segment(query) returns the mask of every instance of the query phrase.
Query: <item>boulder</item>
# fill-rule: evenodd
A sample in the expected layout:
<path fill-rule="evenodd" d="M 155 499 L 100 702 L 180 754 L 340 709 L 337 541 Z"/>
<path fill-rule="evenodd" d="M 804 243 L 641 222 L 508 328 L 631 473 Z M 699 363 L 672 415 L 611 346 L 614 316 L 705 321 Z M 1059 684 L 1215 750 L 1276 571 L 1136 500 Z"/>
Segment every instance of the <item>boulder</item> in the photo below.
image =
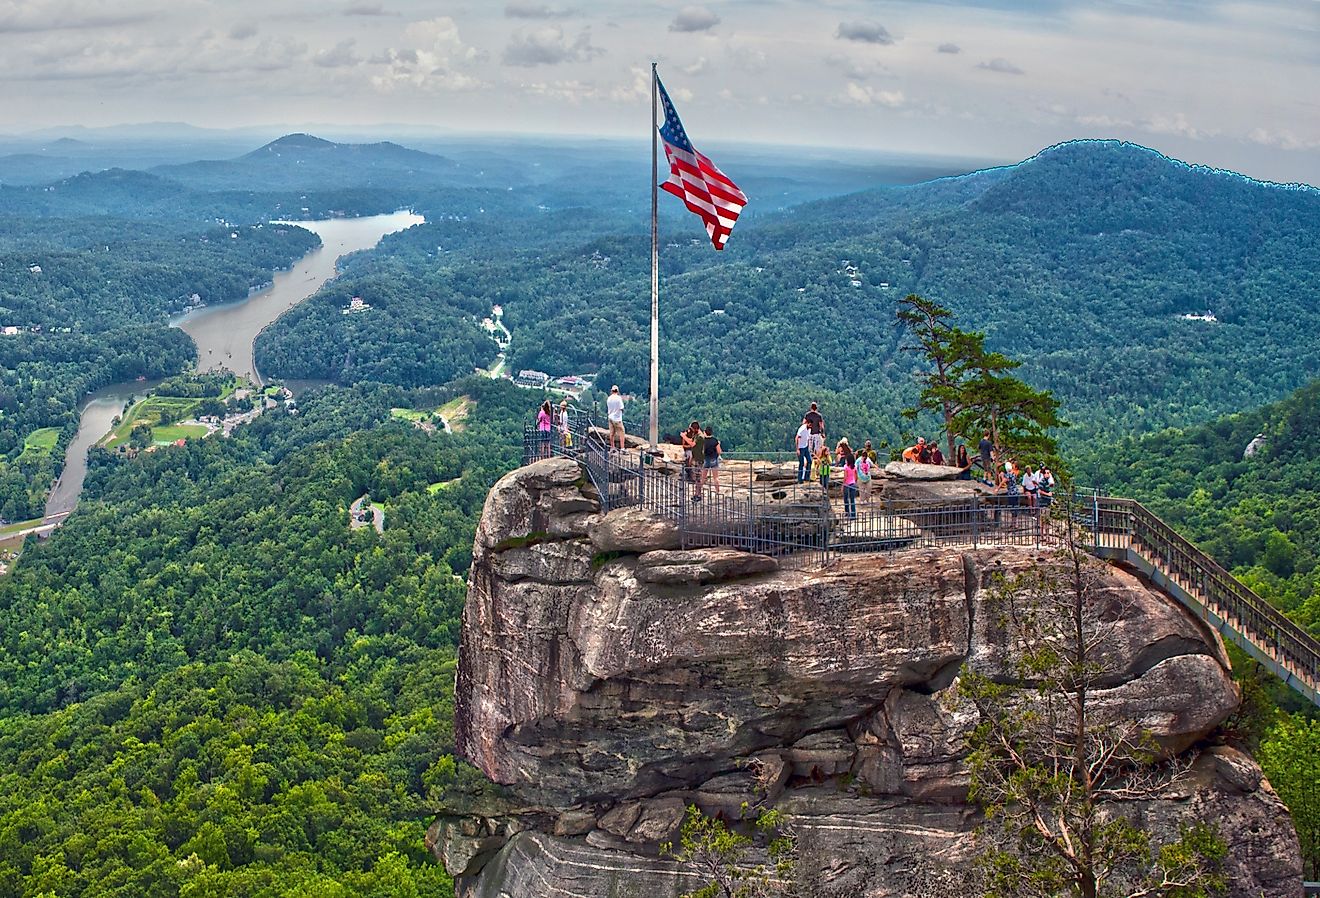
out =
<path fill-rule="evenodd" d="M 938 481 L 953 480 L 959 477 L 963 472 L 962 468 L 948 466 L 895 461 L 885 465 L 884 472 L 892 477 L 909 480 L 924 481 Z"/>
<path fill-rule="evenodd" d="M 637 560 L 635 571 L 638 581 L 654 584 L 690 585 L 729 580 L 776 570 L 778 566 L 776 560 L 768 556 L 726 548 L 713 547 L 687 550 L 657 550 L 644 553 Z"/>
<path fill-rule="evenodd" d="M 676 549 L 682 544 L 677 524 L 671 519 L 636 507 L 627 507 L 613 510 L 596 520 L 588 530 L 592 544 L 598 552 L 641 553 L 657 550 Z"/>

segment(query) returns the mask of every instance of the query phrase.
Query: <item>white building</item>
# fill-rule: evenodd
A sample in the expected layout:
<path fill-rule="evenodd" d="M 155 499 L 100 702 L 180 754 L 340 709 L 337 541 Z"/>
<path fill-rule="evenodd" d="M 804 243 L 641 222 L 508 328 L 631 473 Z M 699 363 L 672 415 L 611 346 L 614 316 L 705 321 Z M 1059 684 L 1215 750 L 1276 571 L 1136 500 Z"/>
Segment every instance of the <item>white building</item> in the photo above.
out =
<path fill-rule="evenodd" d="M 360 296 L 354 296 L 349 300 L 349 305 L 341 310 L 341 314 L 347 315 L 366 311 L 372 309 L 371 305 L 365 303 Z"/>

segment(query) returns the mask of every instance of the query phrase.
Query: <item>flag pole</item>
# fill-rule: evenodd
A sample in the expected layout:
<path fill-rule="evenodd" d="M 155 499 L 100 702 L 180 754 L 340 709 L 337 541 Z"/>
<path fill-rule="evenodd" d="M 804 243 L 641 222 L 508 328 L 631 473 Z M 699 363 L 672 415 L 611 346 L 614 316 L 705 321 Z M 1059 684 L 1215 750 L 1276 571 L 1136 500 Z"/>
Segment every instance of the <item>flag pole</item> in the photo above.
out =
<path fill-rule="evenodd" d="M 652 449 L 659 450 L 658 420 L 658 373 L 659 351 L 658 302 L 658 246 L 657 183 L 658 177 L 657 124 L 657 80 L 656 63 L 652 62 L 652 128 L 651 228 L 651 332 L 649 438 Z"/>

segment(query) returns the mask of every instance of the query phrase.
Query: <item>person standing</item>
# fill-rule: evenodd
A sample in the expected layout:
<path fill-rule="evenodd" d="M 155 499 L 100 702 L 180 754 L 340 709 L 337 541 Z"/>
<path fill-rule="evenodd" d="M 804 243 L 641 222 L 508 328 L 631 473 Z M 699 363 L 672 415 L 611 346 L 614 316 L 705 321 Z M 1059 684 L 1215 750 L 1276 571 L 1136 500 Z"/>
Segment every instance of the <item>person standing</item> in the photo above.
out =
<path fill-rule="evenodd" d="M 980 441 L 978 447 L 979 457 L 982 470 L 982 476 L 987 484 L 993 484 L 993 444 L 991 440 L 989 431 L 986 431 Z"/>
<path fill-rule="evenodd" d="M 693 449 L 696 435 L 699 430 L 699 423 L 694 419 L 688 427 L 680 436 L 680 441 L 683 449 L 684 461 L 684 477 L 689 481 L 695 480 Z"/>
<path fill-rule="evenodd" d="M 808 412 L 804 416 L 804 420 L 807 424 L 811 435 L 811 452 L 813 456 L 818 455 L 824 446 L 825 436 L 825 426 L 823 417 L 819 411 L 817 403 L 812 401 Z"/>
<path fill-rule="evenodd" d="M 537 457 L 542 458 L 548 457 L 550 453 L 550 438 L 552 427 L 552 406 L 548 399 L 543 402 L 538 411 L 536 419 L 537 439 Z"/>
<path fill-rule="evenodd" d="M 816 472 L 823 491 L 825 500 L 828 501 L 828 492 L 830 483 L 831 467 L 831 459 L 829 451 L 826 447 L 822 446 L 816 456 Z"/>
<path fill-rule="evenodd" d="M 810 429 L 805 416 L 795 436 L 795 445 L 797 450 L 798 462 L 797 482 L 801 483 L 806 482 L 810 474 L 812 455 Z"/>
<path fill-rule="evenodd" d="M 719 493 L 719 476 L 720 456 L 722 452 L 722 448 L 719 442 L 715 437 L 711 426 L 707 425 L 704 434 L 703 452 L 704 456 L 703 467 L 703 476 L 708 483 L 712 483 L 714 492 Z"/>
<path fill-rule="evenodd" d="M 930 444 L 930 464 L 934 465 L 945 466 L 945 459 L 939 446 L 935 442 Z"/>
<path fill-rule="evenodd" d="M 566 452 L 566 454 L 571 454 L 572 442 L 569 403 L 567 397 L 561 401 L 557 415 L 560 443 Z"/>
<path fill-rule="evenodd" d="M 692 435 L 692 453 L 694 480 L 694 490 L 692 501 L 697 502 L 701 501 L 704 482 L 705 436 L 695 420 Z"/>
<path fill-rule="evenodd" d="M 625 447 L 625 432 L 623 422 L 623 414 L 624 402 L 617 384 L 612 387 L 606 403 L 609 426 L 608 441 L 608 449 L 613 450 L 615 446 L 615 440 L 617 434 L 618 449 L 622 451 Z"/>
<path fill-rule="evenodd" d="M 859 495 L 863 502 L 869 505 L 871 500 L 871 494 L 872 478 L 875 472 L 874 451 L 870 449 L 870 441 L 867 441 L 863 449 L 856 452 L 856 466 Z"/>
<path fill-rule="evenodd" d="M 838 457 L 843 473 L 843 497 L 845 514 L 850 519 L 856 519 L 856 501 L 858 493 L 858 475 L 856 458 L 845 437 L 840 444 Z"/>
<path fill-rule="evenodd" d="M 966 446 L 960 439 L 956 445 L 955 454 L 955 466 L 962 470 L 957 479 L 964 480 L 968 480 L 971 478 L 970 471 L 971 463 Z"/>

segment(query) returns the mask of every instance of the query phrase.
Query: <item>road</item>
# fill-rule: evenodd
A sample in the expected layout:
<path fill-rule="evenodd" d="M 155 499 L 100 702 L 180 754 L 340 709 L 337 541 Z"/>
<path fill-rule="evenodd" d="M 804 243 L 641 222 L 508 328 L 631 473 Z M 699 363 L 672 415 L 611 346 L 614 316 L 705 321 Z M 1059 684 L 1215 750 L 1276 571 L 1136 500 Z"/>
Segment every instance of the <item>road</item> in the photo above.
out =
<path fill-rule="evenodd" d="M 350 529 L 357 529 L 366 525 L 364 521 L 358 521 L 358 514 L 362 507 L 362 503 L 369 500 L 369 495 L 365 494 L 352 503 L 350 507 Z M 384 512 L 382 508 L 371 504 L 370 509 L 372 513 L 372 523 L 377 533 L 383 533 L 384 523 Z"/>
<path fill-rule="evenodd" d="M 48 535 L 55 529 L 62 524 L 71 512 L 63 511 L 43 518 L 39 523 L 29 527 L 0 535 L 0 541 L 5 541 L 17 538 L 22 538 L 32 534 Z"/>

